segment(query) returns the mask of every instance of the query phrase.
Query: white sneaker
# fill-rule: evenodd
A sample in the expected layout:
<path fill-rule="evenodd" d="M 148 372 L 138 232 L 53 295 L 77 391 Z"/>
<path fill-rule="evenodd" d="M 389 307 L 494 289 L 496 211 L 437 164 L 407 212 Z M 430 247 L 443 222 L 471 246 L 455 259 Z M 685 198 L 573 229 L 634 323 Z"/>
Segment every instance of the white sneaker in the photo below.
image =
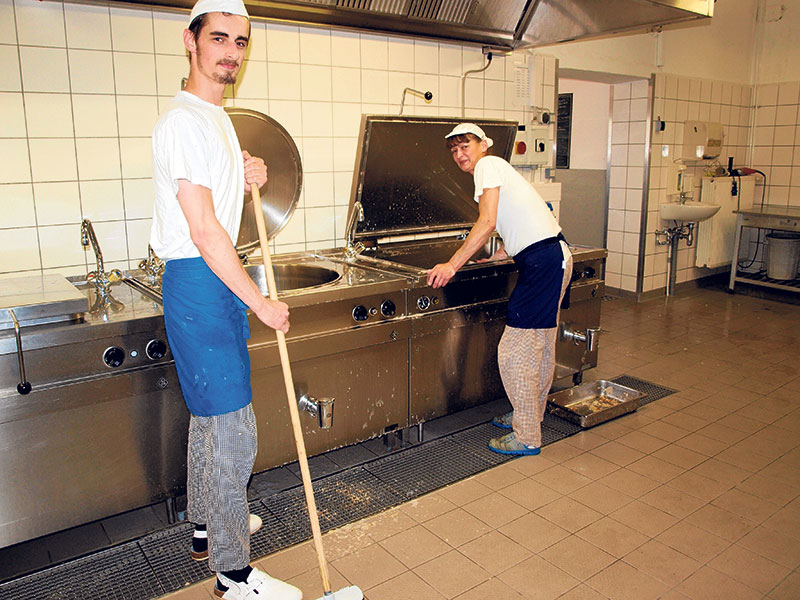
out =
<path fill-rule="evenodd" d="M 259 530 L 262 526 L 262 519 L 258 516 L 254 514 L 249 514 L 249 531 L 250 535 L 252 535 Z"/>
<path fill-rule="evenodd" d="M 245 583 L 235 582 L 217 572 L 217 581 L 228 589 L 223 592 L 215 583 L 214 592 L 215 596 L 224 600 L 302 600 L 302 594 L 301 590 L 292 585 L 271 577 L 263 571 L 254 568 Z"/>

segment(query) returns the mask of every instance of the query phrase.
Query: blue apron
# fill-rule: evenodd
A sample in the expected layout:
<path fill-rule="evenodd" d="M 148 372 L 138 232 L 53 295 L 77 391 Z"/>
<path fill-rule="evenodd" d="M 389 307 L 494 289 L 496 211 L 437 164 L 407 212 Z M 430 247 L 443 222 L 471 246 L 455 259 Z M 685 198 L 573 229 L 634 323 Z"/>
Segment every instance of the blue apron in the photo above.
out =
<path fill-rule="evenodd" d="M 202 258 L 170 259 L 166 264 L 162 285 L 163 307 L 167 336 L 174 359 L 183 396 L 189 410 L 194 416 L 209 417 L 240 410 L 251 402 L 250 365 L 247 344 L 250 333 L 245 304 L 213 273 Z"/>
<path fill-rule="evenodd" d="M 519 273 L 517 283 L 509 298 L 507 309 L 507 326 L 524 329 L 544 329 L 556 327 L 564 273 L 564 257 L 560 242 L 564 238 L 560 233 L 559 236 L 545 239 L 530 245 L 513 257 Z M 568 308 L 568 289 L 562 307 Z"/>

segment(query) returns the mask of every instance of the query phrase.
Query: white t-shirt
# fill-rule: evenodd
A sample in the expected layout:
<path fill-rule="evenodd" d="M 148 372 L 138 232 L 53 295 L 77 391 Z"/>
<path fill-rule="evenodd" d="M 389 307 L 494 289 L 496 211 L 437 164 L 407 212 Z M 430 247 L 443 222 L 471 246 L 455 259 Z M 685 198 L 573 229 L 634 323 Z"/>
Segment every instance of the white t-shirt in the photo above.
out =
<path fill-rule="evenodd" d="M 496 230 L 503 240 L 506 253 L 512 257 L 530 245 L 544 239 L 557 236 L 562 230 L 546 203 L 529 182 L 506 161 L 496 156 L 485 156 L 478 161 L 474 170 L 475 198 L 476 203 L 486 189 L 499 187 L 499 200 L 497 213 Z"/>
<path fill-rule="evenodd" d="M 155 191 L 154 213 L 150 243 L 155 253 L 164 260 L 199 257 L 200 253 L 190 238 L 190 229 L 177 199 L 178 180 L 183 179 L 211 190 L 215 214 L 235 245 L 238 236 L 244 199 L 244 162 L 236 133 L 229 117 L 222 107 L 207 102 L 188 92 L 181 91 L 173 99 L 167 111 L 162 114 L 156 124 L 153 135 L 153 176 Z"/>

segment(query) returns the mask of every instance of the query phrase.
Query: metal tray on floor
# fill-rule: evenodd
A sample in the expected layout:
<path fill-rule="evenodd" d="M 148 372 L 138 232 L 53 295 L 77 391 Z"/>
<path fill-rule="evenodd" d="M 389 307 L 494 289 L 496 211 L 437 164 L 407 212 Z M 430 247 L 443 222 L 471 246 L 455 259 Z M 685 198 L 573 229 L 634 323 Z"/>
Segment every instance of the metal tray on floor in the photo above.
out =
<path fill-rule="evenodd" d="M 597 380 L 554 393 L 549 395 L 547 406 L 549 412 L 579 425 L 584 428 L 589 428 L 635 410 L 639 407 L 640 400 L 645 394 L 639 391 L 605 380 Z"/>

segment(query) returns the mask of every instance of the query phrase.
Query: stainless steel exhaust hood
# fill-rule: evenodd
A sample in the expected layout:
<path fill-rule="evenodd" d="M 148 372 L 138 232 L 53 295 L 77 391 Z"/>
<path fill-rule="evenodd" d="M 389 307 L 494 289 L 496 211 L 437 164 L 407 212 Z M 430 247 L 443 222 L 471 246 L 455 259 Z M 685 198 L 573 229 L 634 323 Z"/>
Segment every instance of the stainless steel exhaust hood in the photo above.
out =
<path fill-rule="evenodd" d="M 381 33 L 472 43 L 500 50 L 535 47 L 557 43 L 624 32 L 644 31 L 670 24 L 712 17 L 714 0 L 244 0 L 251 16 L 281 22 L 303 25 L 329 26 Z M 196 0 L 110 0 L 114 3 L 134 4 L 190 9 Z"/>

